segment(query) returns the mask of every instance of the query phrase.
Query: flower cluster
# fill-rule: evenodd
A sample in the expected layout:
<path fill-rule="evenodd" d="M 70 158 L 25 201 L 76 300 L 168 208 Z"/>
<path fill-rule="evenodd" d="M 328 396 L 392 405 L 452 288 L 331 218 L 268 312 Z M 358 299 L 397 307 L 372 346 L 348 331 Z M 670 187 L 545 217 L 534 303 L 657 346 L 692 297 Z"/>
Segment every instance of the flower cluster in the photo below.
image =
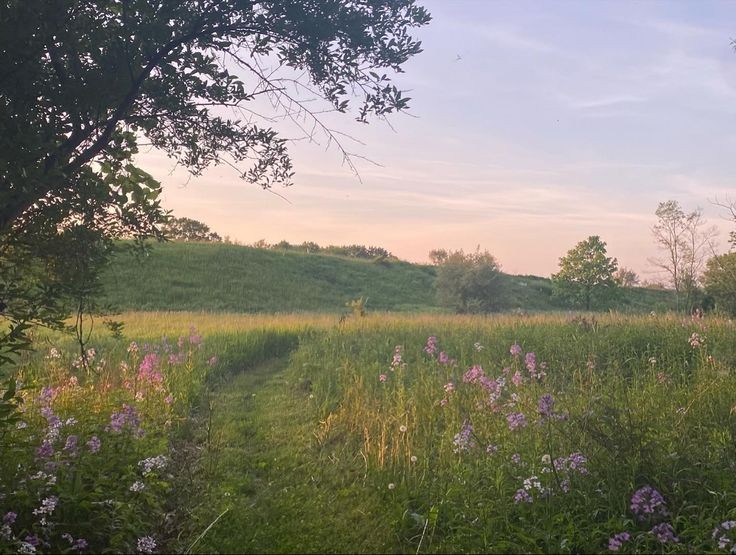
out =
<path fill-rule="evenodd" d="M 726 549 L 734 542 L 729 536 L 729 531 L 736 528 L 736 521 L 729 520 L 721 523 L 713 530 L 712 535 L 713 539 L 717 541 L 719 549 Z"/>
<path fill-rule="evenodd" d="M 631 535 L 627 532 L 622 532 L 615 535 L 609 539 L 608 548 L 611 551 L 617 551 L 621 548 L 623 544 L 627 542 L 631 539 Z"/>
<path fill-rule="evenodd" d="M 453 451 L 456 453 L 466 452 L 475 447 L 475 442 L 472 436 L 473 428 L 472 424 L 466 420 L 461 429 L 454 437 L 453 442 L 455 446 Z"/>
<path fill-rule="evenodd" d="M 648 485 L 636 490 L 631 498 L 630 509 L 640 520 L 653 516 L 667 516 L 668 512 L 666 507 L 666 503 L 662 495 L 655 489 Z"/>

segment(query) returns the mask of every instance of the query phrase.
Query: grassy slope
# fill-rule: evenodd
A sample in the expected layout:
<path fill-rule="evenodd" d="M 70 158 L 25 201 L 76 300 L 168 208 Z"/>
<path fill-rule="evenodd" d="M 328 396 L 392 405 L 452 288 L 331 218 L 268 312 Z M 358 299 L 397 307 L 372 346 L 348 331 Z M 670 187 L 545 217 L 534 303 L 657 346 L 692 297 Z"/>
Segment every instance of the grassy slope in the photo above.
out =
<path fill-rule="evenodd" d="M 434 289 L 435 268 L 429 266 L 398 262 L 382 264 L 327 255 L 281 252 L 224 244 L 169 243 L 156 245 L 150 257 L 140 261 L 126 255 L 120 255 L 105 276 L 108 301 L 122 310 L 175 310 L 249 312 L 295 312 L 310 311 L 337 312 L 346 310 L 345 303 L 362 296 L 368 298 L 368 310 L 403 311 L 438 311 Z M 552 289 L 549 279 L 533 276 L 506 276 L 505 303 L 508 310 L 541 311 L 566 309 L 551 299 Z M 614 306 L 618 310 L 628 312 L 662 311 L 672 307 L 671 296 L 668 292 L 642 289 L 626 289 Z"/>

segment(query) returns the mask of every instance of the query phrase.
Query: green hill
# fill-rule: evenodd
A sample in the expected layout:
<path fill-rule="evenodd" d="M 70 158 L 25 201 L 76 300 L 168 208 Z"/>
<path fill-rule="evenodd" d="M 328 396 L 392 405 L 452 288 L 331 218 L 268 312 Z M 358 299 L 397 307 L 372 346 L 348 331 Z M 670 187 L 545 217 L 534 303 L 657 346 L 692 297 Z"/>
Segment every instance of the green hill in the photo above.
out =
<path fill-rule="evenodd" d="M 128 254 L 119 254 L 104 275 L 106 300 L 121 310 L 172 310 L 254 312 L 346 311 L 346 302 L 362 297 L 368 297 L 367 309 L 383 311 L 439 311 L 434 290 L 435 267 L 392 260 L 377 262 L 331 255 L 269 250 L 219 243 L 194 243 L 172 242 L 154 245 L 151 255 L 141 259 Z M 505 276 L 504 303 L 508 310 L 541 311 L 567 309 L 551 300 L 552 287 L 549 279 L 533 276 Z M 671 307 L 671 294 L 665 291 L 641 289 L 628 289 L 622 292 L 615 309 L 627 312 L 663 311 Z"/>

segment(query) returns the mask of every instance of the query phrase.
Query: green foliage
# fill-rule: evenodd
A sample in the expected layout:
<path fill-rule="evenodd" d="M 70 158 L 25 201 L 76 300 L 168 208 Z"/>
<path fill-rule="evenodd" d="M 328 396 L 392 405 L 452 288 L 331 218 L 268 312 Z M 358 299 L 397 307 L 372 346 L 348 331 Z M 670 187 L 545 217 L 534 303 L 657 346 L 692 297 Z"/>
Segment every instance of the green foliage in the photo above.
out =
<path fill-rule="evenodd" d="M 200 0 L 161 3 L 148 0 L 50 3 L 43 0 L 27 0 L 5 4 L 0 19 L 0 198 L 0 300 L 17 333 L 27 321 L 57 326 L 68 310 L 53 288 L 61 282 L 47 278 L 44 266 L 74 255 L 87 256 L 88 251 L 71 252 L 79 243 L 66 232 L 82 226 L 105 243 L 121 237 L 159 237 L 166 215 L 160 204 L 161 185 L 133 162 L 141 140 L 174 158 L 196 176 L 210 165 L 225 163 L 239 170 L 242 178 L 267 188 L 277 184 L 290 185 L 293 172 L 286 142 L 271 125 L 274 121 L 315 113 L 305 104 L 317 95 L 339 112 L 347 112 L 354 101 L 360 122 L 406 109 L 409 101 L 385 72 L 400 72 L 407 60 L 422 50 L 409 31 L 429 23 L 430 15 L 412 0 L 387 0 L 357 4 L 345 1 L 306 3 L 298 0 L 270 3 Z M 257 112 L 244 107 L 261 95 L 270 95 L 277 117 L 254 118 Z M 17 334 L 0 336 L 0 353 L 10 353 Z M 313 115 L 313 126 L 339 145 L 339 139 Z M 264 73 L 260 68 L 274 63 L 283 71 Z M 240 113 L 231 118 L 223 116 L 223 106 Z"/>
<path fill-rule="evenodd" d="M 708 260 L 706 269 L 703 279 L 705 287 L 707 293 L 714 298 L 717 308 L 728 314 L 736 315 L 736 253 L 730 253 L 716 256 Z"/>
<path fill-rule="evenodd" d="M 614 276 L 617 269 L 617 262 L 615 258 L 608 257 L 606 251 L 606 244 L 597 236 L 592 236 L 580 242 L 564 256 L 560 260 L 560 271 L 552 276 L 555 292 L 558 296 L 569 300 L 587 310 L 597 306 L 601 306 L 611 298 L 612 293 L 616 290 L 617 284 Z"/>
<path fill-rule="evenodd" d="M 162 233 L 167 239 L 177 241 L 221 242 L 222 238 L 215 232 L 212 232 L 208 226 L 202 222 L 192 219 L 183 217 L 177 218 L 170 218 L 162 228 Z"/>
<path fill-rule="evenodd" d="M 448 253 L 446 257 L 437 267 L 436 287 L 439 303 L 460 313 L 480 313 L 497 311 L 503 306 L 502 291 L 502 278 L 499 265 L 493 256 L 486 251 L 466 254 L 461 250 Z"/>

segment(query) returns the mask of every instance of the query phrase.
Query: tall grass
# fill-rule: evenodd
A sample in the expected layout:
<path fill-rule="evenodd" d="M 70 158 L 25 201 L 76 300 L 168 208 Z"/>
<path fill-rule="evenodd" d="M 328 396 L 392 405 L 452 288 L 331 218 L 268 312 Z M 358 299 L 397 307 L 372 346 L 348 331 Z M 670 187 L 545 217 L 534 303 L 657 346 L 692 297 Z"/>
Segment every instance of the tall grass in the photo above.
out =
<path fill-rule="evenodd" d="M 403 538 L 405 550 L 452 552 L 601 552 L 616 534 L 630 534 L 619 549 L 632 552 L 713 550 L 718 546 L 712 531 L 736 516 L 736 479 L 732 470 L 736 447 L 736 421 L 732 414 L 736 384 L 735 324 L 724 320 L 694 321 L 673 317 L 605 318 L 536 317 L 522 318 L 384 318 L 357 322 L 300 346 L 292 361 L 295 378 L 311 380 L 315 397 L 315 434 L 320 447 L 336 451 L 335 458 L 361 462 L 369 487 L 384 490 L 387 505 L 404 509 L 392 532 Z M 659 490 L 667 504 L 651 514 L 638 514 L 631 506 L 633 492 L 645 486 Z M 426 342 L 431 335 L 437 338 L 436 350 Z M 522 352 L 513 356 L 509 349 L 516 343 Z"/>

